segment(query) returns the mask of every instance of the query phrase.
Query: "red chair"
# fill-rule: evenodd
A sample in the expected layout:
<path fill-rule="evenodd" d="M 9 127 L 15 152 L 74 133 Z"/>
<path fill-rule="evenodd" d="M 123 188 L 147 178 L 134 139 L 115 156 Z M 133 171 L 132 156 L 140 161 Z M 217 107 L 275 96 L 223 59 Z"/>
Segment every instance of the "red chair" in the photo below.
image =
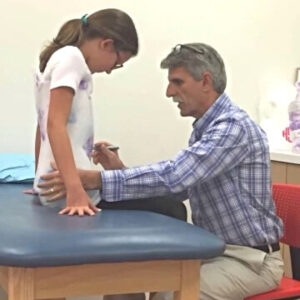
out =
<path fill-rule="evenodd" d="M 277 212 L 284 224 L 284 235 L 281 239 L 281 242 L 290 246 L 292 268 L 293 278 L 283 277 L 278 288 L 269 292 L 258 294 L 245 298 L 245 300 L 263 300 L 286 299 L 297 299 L 293 297 L 300 297 L 300 185 L 282 184 L 277 184 L 273 184 L 273 196 L 276 206 Z"/>

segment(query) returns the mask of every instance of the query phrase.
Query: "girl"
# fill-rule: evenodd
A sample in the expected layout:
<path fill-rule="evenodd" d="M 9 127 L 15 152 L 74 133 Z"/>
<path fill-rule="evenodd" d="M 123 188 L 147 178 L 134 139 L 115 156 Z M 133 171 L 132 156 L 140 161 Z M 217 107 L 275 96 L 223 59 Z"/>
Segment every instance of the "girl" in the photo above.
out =
<path fill-rule="evenodd" d="M 112 70 L 122 67 L 124 63 L 138 53 L 138 39 L 134 23 L 126 13 L 116 9 L 104 9 L 78 19 L 70 20 L 63 25 L 54 39 L 40 54 L 39 70 L 36 75 L 36 104 L 38 116 L 38 124 L 36 138 L 36 174 L 33 188 L 40 193 L 40 200 L 43 205 L 61 206 L 60 214 L 79 215 L 93 215 L 99 209 L 95 206 L 100 200 L 98 190 L 84 191 L 77 172 L 77 168 L 91 168 L 90 160 L 93 146 L 93 121 L 91 95 L 92 91 L 92 73 L 103 72 L 110 74 Z M 62 176 L 67 191 L 66 198 L 61 201 L 50 202 L 48 198 L 53 191 L 53 187 L 44 193 L 37 187 L 41 180 L 40 176 L 52 170 L 51 161 L 55 162 Z"/>

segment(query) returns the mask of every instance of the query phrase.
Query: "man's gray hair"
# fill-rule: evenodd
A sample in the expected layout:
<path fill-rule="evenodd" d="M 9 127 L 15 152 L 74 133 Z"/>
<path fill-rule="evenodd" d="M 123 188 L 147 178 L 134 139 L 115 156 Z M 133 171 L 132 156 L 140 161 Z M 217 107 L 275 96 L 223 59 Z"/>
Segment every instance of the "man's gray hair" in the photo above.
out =
<path fill-rule="evenodd" d="M 213 86 L 215 91 L 221 95 L 225 90 L 227 81 L 224 63 L 222 58 L 216 50 L 210 46 L 203 43 L 190 43 L 188 44 L 179 44 L 173 48 L 172 52 L 161 62 L 161 68 L 166 69 L 171 69 L 179 67 L 184 67 L 191 75 L 195 80 L 201 80 L 204 72 L 207 71 L 212 75 Z"/>

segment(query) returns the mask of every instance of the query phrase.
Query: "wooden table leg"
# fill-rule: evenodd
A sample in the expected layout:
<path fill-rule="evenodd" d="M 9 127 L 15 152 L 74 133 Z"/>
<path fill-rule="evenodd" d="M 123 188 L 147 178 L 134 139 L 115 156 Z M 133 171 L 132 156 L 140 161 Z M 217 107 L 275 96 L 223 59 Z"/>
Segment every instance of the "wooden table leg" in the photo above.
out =
<path fill-rule="evenodd" d="M 181 279 L 180 290 L 174 292 L 174 300 L 199 300 L 200 286 L 200 261 L 192 260 L 188 260 L 186 261 L 182 261 L 181 274 Z"/>
<path fill-rule="evenodd" d="M 8 274 L 8 300 L 34 300 L 34 270 L 31 268 L 29 268 L 9 267 Z"/>

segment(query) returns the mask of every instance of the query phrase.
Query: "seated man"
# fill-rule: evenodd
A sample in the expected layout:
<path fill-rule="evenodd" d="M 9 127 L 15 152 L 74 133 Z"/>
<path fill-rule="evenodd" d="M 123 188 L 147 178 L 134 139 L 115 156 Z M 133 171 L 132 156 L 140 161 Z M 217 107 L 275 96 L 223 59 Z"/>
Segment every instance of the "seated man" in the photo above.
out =
<path fill-rule="evenodd" d="M 226 85 L 226 75 L 223 60 L 214 48 L 202 43 L 178 44 L 161 63 L 161 67 L 168 69 L 169 82 L 166 93 L 178 106 L 181 116 L 192 116 L 195 120 L 188 147 L 182 150 L 171 159 L 148 165 L 131 168 L 126 168 L 116 152 L 111 151 L 106 148 L 107 143 L 99 143 L 100 149 L 94 156 L 95 162 L 100 162 L 106 170 L 100 172 L 80 170 L 81 179 L 86 188 L 99 188 L 102 198 L 109 202 L 157 196 L 172 196 L 190 199 L 193 223 L 214 233 L 225 241 L 227 245 L 224 255 L 202 263 L 200 273 L 200 299 L 238 300 L 250 295 L 267 291 L 276 287 L 282 277 L 283 265 L 280 255 L 278 242 L 282 234 L 282 223 L 276 214 L 271 194 L 269 149 L 265 133 L 255 122 L 224 93 Z M 42 177 L 47 181 L 42 184 L 49 198 L 56 199 L 65 193 L 58 171 Z M 144 294 L 132 295 L 106 296 L 106 299 L 144 299 Z M 170 292 L 153 294 L 152 299 L 171 299 Z"/>

